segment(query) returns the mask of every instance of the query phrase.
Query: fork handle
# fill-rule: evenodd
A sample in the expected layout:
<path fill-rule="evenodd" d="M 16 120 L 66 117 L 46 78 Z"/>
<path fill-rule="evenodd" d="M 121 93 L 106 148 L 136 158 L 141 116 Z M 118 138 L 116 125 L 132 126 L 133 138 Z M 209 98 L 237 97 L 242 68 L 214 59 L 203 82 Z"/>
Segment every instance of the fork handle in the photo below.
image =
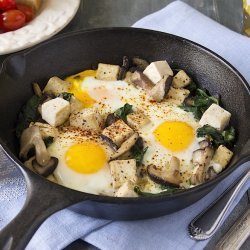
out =
<path fill-rule="evenodd" d="M 242 245 L 247 239 L 250 235 L 250 209 L 249 207 L 246 211 L 240 218 L 230 229 L 217 244 L 215 250 L 232 250 L 239 249 Z"/>
<path fill-rule="evenodd" d="M 227 214 L 227 213 L 244 184 L 247 182 L 250 176 L 250 169 L 244 175 L 242 179 L 234 186 L 230 189 L 225 191 L 220 197 L 205 210 L 196 217 L 189 225 L 189 232 L 192 239 L 199 240 L 205 240 L 213 236 L 216 231 L 220 226 L 223 222 Z"/>

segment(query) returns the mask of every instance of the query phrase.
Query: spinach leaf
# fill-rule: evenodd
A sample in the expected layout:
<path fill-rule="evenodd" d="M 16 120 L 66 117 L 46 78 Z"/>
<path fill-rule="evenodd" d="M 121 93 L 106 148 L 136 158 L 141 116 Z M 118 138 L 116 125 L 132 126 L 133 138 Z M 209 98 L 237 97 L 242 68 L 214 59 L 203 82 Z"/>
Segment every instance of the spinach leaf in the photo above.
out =
<path fill-rule="evenodd" d="M 133 106 L 127 103 L 125 105 L 114 112 L 115 116 L 119 117 L 120 118 L 124 121 L 127 122 L 127 115 L 133 112 Z"/>
<path fill-rule="evenodd" d="M 148 197 L 157 196 L 167 194 L 171 194 L 179 191 L 182 189 L 177 188 L 173 188 L 157 193 L 142 192 L 138 186 L 136 186 L 135 185 L 134 190 L 139 196 Z"/>
<path fill-rule="evenodd" d="M 72 96 L 73 96 L 73 93 L 64 92 L 60 94 L 64 100 L 69 101 L 70 101 Z"/>
<path fill-rule="evenodd" d="M 206 93 L 204 90 L 197 88 L 195 91 L 194 95 L 192 98 L 188 98 L 192 100 L 192 102 L 187 102 L 179 107 L 188 112 L 192 112 L 193 113 L 195 118 L 198 119 L 200 119 L 201 118 L 203 113 L 208 109 L 210 105 L 214 103 L 219 104 L 219 100 L 217 98 Z"/>
<path fill-rule="evenodd" d="M 143 158 L 148 148 L 149 147 L 144 148 L 144 149 L 139 147 L 136 143 L 131 149 L 131 152 L 133 157 L 136 161 L 138 165 L 141 165 Z"/>
<path fill-rule="evenodd" d="M 219 145 L 232 146 L 233 143 L 235 139 L 235 129 L 232 127 L 231 127 L 227 130 L 225 130 L 222 132 L 219 131 L 213 127 L 209 125 L 205 125 L 202 127 L 197 129 L 197 135 L 198 137 L 202 137 L 209 136 L 212 140 L 213 143 L 217 148 Z"/>
<path fill-rule="evenodd" d="M 189 90 L 192 95 L 195 91 L 196 91 L 197 87 L 196 83 L 192 81 L 191 82 L 191 83 L 184 88 L 188 90 Z"/>
<path fill-rule="evenodd" d="M 19 138 L 21 135 L 22 131 L 28 127 L 31 122 L 35 122 L 38 118 L 39 117 L 38 108 L 39 104 L 42 102 L 43 98 L 36 95 L 33 95 L 22 108 L 18 116 L 17 124 L 16 129 L 16 136 Z"/>

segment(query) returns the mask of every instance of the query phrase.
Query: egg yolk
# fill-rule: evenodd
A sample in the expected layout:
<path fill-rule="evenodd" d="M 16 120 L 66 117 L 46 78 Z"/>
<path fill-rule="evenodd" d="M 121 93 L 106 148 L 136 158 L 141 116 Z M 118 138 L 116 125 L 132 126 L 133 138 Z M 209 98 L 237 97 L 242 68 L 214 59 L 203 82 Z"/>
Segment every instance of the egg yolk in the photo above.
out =
<path fill-rule="evenodd" d="M 95 142 L 87 141 L 80 144 L 76 144 L 70 147 L 67 151 L 65 155 L 65 160 L 68 167 L 75 171 L 79 173 L 85 174 L 89 174 L 97 172 L 104 166 L 107 161 L 107 157 L 102 147 L 98 144 Z"/>
<path fill-rule="evenodd" d="M 73 93 L 76 98 L 80 100 L 83 104 L 84 107 L 92 107 L 95 102 L 96 102 L 87 92 L 82 89 L 82 85 L 85 78 L 88 77 L 92 77 L 96 75 L 96 71 L 94 70 L 86 70 L 76 74 L 68 77 L 64 80 L 66 81 L 70 83 L 71 83 L 70 93 Z"/>
<path fill-rule="evenodd" d="M 194 130 L 191 126 L 184 122 L 176 121 L 166 121 L 158 126 L 154 131 L 154 135 L 159 142 L 165 147 L 170 150 L 174 152 L 181 151 L 187 148 L 192 142 L 194 138 Z"/>

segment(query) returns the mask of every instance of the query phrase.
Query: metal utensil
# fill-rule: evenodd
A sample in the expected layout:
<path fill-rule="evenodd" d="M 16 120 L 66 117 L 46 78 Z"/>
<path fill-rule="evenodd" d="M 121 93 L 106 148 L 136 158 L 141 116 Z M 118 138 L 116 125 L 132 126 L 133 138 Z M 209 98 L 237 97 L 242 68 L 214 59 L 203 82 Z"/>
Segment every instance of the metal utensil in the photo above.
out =
<path fill-rule="evenodd" d="M 240 178 L 234 186 L 228 189 L 204 211 L 200 213 L 197 217 L 192 220 L 188 227 L 190 237 L 196 240 L 205 240 L 213 236 L 214 234 L 223 222 L 227 213 L 241 189 L 250 177 L 250 169 L 244 175 L 244 176 Z"/>

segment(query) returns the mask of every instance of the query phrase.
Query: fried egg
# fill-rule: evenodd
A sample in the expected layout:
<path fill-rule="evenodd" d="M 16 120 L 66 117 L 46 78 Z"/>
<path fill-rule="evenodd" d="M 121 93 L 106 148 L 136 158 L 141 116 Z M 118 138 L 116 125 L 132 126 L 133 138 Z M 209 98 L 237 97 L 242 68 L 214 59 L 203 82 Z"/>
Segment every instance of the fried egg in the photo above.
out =
<path fill-rule="evenodd" d="M 94 133 L 89 131 L 83 131 L 74 127 L 68 127 L 59 131 L 59 135 L 48 148 L 50 155 L 58 158 L 59 162 L 54 174 L 59 184 L 63 185 L 72 189 L 95 194 L 100 194 L 113 195 L 112 182 L 108 166 L 108 161 L 113 151 Z"/>

